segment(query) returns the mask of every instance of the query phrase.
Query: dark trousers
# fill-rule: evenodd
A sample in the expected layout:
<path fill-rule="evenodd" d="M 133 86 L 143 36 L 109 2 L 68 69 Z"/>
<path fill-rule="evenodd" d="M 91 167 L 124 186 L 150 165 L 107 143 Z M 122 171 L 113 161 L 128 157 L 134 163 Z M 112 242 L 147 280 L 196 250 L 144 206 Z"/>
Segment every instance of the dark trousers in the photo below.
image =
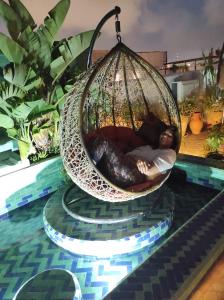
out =
<path fill-rule="evenodd" d="M 145 175 L 141 174 L 136 166 L 136 162 L 133 157 L 124 154 L 119 151 L 117 147 L 110 141 L 104 138 L 97 138 L 93 143 L 90 149 L 90 153 L 91 157 L 95 162 L 98 168 L 103 175 L 113 183 L 118 186 L 122 188 L 128 187 L 135 184 L 141 183 L 145 181 Z"/>

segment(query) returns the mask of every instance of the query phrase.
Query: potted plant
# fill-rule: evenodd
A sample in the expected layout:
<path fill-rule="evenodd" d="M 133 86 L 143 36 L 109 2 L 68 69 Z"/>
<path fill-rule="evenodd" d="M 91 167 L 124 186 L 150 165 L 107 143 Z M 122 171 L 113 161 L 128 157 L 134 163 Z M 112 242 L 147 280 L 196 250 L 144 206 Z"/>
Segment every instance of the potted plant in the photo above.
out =
<path fill-rule="evenodd" d="M 214 126 L 213 126 L 210 131 L 207 139 L 206 139 L 208 151 L 209 149 L 210 153 L 211 151 L 210 156 L 216 154 L 222 155 L 223 158 L 224 154 L 224 124 L 218 124 Z"/>
<path fill-rule="evenodd" d="M 191 111 L 189 125 L 191 132 L 196 135 L 200 133 L 203 127 L 202 108 L 201 96 L 199 95 L 193 95 L 188 97 L 191 102 Z"/>
<path fill-rule="evenodd" d="M 207 126 L 209 128 L 217 124 L 219 124 L 222 122 L 224 107 L 224 97 L 221 96 L 216 98 L 212 98 L 207 95 L 206 95 L 203 101 L 203 113 L 204 113 Z"/>
<path fill-rule="evenodd" d="M 183 101 L 179 103 L 180 115 L 181 115 L 182 131 L 182 136 L 185 134 L 188 124 L 193 134 L 199 134 L 203 126 L 203 123 L 201 113 L 201 103 L 200 98 L 195 95 L 190 95 L 185 97 Z"/>
<path fill-rule="evenodd" d="M 43 156 L 53 149 L 58 149 L 58 126 L 60 110 L 68 84 L 72 85 L 76 79 L 78 74 L 85 70 L 86 64 L 79 64 L 80 56 L 86 56 L 89 45 L 94 31 L 90 31 L 56 42 L 55 39 L 68 11 L 70 4 L 70 0 L 61 0 L 57 4 L 49 13 L 48 17 L 44 20 L 44 24 L 38 28 L 32 17 L 27 10 L 19 0 L 10 0 L 8 5 L 5 1 L 0 0 L 0 15 L 5 20 L 10 37 L 0 32 L 0 49 L 10 63 L 5 66 L 2 70 L 3 78 L 0 79 L 0 126 L 5 128 L 9 137 L 17 140 L 19 145 L 21 159 L 25 159 L 31 155 L 37 154 Z M 44 139 L 46 143 L 42 143 Z"/>
<path fill-rule="evenodd" d="M 192 109 L 192 100 L 185 97 L 182 101 L 178 103 L 178 105 L 180 113 L 181 122 L 182 134 L 182 138 L 185 135 L 189 122 Z"/>
<path fill-rule="evenodd" d="M 216 71 L 214 67 L 214 63 L 213 58 L 210 54 L 207 58 L 203 52 L 204 61 L 204 65 L 203 63 L 204 68 L 203 73 L 205 88 L 203 100 L 203 111 L 208 128 L 217 124 L 221 123 L 222 119 L 223 112 L 224 106 L 224 93 L 218 88 L 217 83 L 217 76 Z"/>

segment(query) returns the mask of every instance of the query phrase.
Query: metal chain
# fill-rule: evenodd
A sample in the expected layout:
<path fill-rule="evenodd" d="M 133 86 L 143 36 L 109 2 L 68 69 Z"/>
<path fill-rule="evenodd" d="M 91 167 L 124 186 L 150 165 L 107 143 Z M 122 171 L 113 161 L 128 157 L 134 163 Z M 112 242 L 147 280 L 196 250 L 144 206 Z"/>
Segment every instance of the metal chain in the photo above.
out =
<path fill-rule="evenodd" d="M 116 19 L 115 23 L 116 37 L 119 43 L 121 42 L 121 37 L 120 33 L 121 33 L 120 23 L 117 13 L 115 16 L 115 21 Z"/>

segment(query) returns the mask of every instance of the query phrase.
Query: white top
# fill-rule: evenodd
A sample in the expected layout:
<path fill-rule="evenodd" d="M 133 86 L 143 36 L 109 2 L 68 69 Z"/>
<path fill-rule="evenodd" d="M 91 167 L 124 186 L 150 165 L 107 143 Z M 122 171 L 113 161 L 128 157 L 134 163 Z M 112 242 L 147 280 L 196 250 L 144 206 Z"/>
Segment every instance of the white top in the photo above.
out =
<path fill-rule="evenodd" d="M 176 152 L 172 149 L 152 149 L 152 147 L 148 145 L 144 146 L 138 147 L 132 151 L 127 153 L 127 155 L 133 155 L 143 159 L 149 162 L 153 162 L 158 169 L 162 173 L 172 168 L 176 160 Z"/>

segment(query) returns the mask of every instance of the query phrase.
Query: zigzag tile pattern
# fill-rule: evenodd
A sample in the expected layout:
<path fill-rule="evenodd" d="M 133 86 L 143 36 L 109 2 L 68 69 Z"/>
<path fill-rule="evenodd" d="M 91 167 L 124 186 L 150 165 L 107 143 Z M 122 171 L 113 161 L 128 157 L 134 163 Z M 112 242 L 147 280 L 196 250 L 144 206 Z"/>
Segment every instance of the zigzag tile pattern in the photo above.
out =
<path fill-rule="evenodd" d="M 68 270 L 76 275 L 80 284 L 82 291 L 83 299 L 101 299 L 106 293 L 114 288 L 118 282 L 122 280 L 125 276 L 138 266 L 138 264 L 145 260 L 155 248 L 149 247 L 140 252 L 135 253 L 131 255 L 124 256 L 111 259 L 99 259 L 91 257 L 82 257 L 71 254 L 52 243 L 41 229 L 41 234 L 36 238 L 23 245 L 20 245 L 7 251 L 1 251 L 0 260 L 1 258 L 0 287 L 0 299 L 11 300 L 16 292 L 20 287 L 24 283 L 33 276 L 38 273 L 48 269 L 57 268 Z"/>
<path fill-rule="evenodd" d="M 27 205 L 13 211 L 14 212 L 9 212 L 7 218 L 0 220 L 0 226 L 4 224 L 4 229 L 1 233 L 1 249 L 2 249 L 14 246 L 18 243 L 23 243 L 28 240 L 33 238 L 33 232 L 37 232 L 39 229 L 43 228 L 42 216 L 40 212 L 45 206 L 49 196 L 43 198 L 39 201 L 27 204 Z M 16 233 L 14 232 L 16 228 Z M 32 228 L 32 230 L 29 229 Z"/>
<path fill-rule="evenodd" d="M 15 296 L 13 300 L 73 300 L 81 300 L 81 290 L 76 276 L 69 272 L 64 270 L 58 269 L 54 269 L 52 270 L 47 270 L 38 274 L 32 278 L 27 282 L 21 288 Z"/>
<path fill-rule="evenodd" d="M 164 194 L 169 194 L 172 192 L 167 191 L 167 187 L 159 189 L 148 195 L 140 198 L 135 199 L 131 201 L 126 201 L 114 203 L 114 202 L 103 201 L 91 196 L 83 191 L 78 186 L 74 185 L 66 192 L 66 197 L 64 197 L 63 201 L 69 212 L 74 212 L 78 215 L 83 217 L 106 219 L 113 219 L 132 216 L 134 214 L 149 211 L 159 198 L 163 197 Z"/>
<path fill-rule="evenodd" d="M 82 292 L 83 299 L 101 299 L 119 284 L 123 279 L 140 265 L 144 263 L 160 246 L 174 230 L 180 226 L 201 207 L 213 197 L 215 192 L 205 188 L 198 188 L 190 184 L 184 186 L 174 188 L 176 205 L 175 212 L 175 216 L 171 230 L 151 247 L 147 247 L 131 254 L 118 256 L 106 259 L 99 259 L 95 257 L 80 256 L 72 254 L 55 245 L 45 234 L 42 221 L 43 204 L 42 200 L 34 202 L 27 206 L 11 212 L 9 216 L 9 220 L 0 220 L 1 242 L 2 240 L 2 234 L 7 230 L 10 220 L 12 220 L 12 225 L 11 229 L 16 236 L 10 245 L 10 240 L 4 242 L 5 246 L 0 251 L 0 300 L 12 300 L 17 290 L 29 279 L 33 276 L 48 269 L 57 268 L 71 271 L 78 279 Z M 17 232 L 16 227 L 20 223 L 21 229 Z M 168 284 L 166 278 L 164 277 L 164 284 Z M 32 225 L 32 216 L 34 216 L 33 221 Z M 186 209 L 186 215 L 183 213 Z M 156 274 L 156 265 L 154 271 Z M 191 202 L 188 206 L 189 200 Z"/>
<path fill-rule="evenodd" d="M 222 245 L 223 252 L 224 234 L 224 228 L 223 224 L 224 214 L 224 190 L 203 209 L 197 214 L 184 226 L 166 243 L 139 268 L 134 272 L 117 288 L 108 295 L 105 299 L 110 300 L 120 299 L 124 300 L 139 299 L 180 299 L 180 290 L 184 291 L 183 287 L 186 279 L 190 280 L 194 276 L 203 268 L 203 260 L 207 260 L 212 254 L 212 248 L 218 244 Z"/>
<path fill-rule="evenodd" d="M 158 195 L 162 199 L 157 199 L 158 203 L 151 211 L 150 213 L 135 219 L 115 224 L 92 224 L 76 220 L 65 212 L 62 206 L 61 201 L 63 193 L 59 192 L 50 198 L 44 209 L 44 225 L 47 235 L 58 245 L 76 254 L 83 255 L 94 255 L 100 257 L 109 257 L 113 255 L 128 253 L 141 249 L 152 244 L 164 234 L 171 226 L 174 207 L 174 194 L 166 187 Z M 107 203 L 93 199 L 93 205 L 91 205 L 91 198 L 84 201 L 84 208 L 88 205 L 88 214 L 92 219 L 97 215 L 101 217 L 110 214 L 117 204 L 111 203 Z M 136 211 L 145 211 L 149 206 L 149 201 L 147 196 L 139 201 L 132 200 L 130 205 L 124 205 L 118 204 L 116 209 L 121 217 L 125 216 Z M 81 207 L 83 199 L 77 204 L 79 211 L 85 212 Z"/>

